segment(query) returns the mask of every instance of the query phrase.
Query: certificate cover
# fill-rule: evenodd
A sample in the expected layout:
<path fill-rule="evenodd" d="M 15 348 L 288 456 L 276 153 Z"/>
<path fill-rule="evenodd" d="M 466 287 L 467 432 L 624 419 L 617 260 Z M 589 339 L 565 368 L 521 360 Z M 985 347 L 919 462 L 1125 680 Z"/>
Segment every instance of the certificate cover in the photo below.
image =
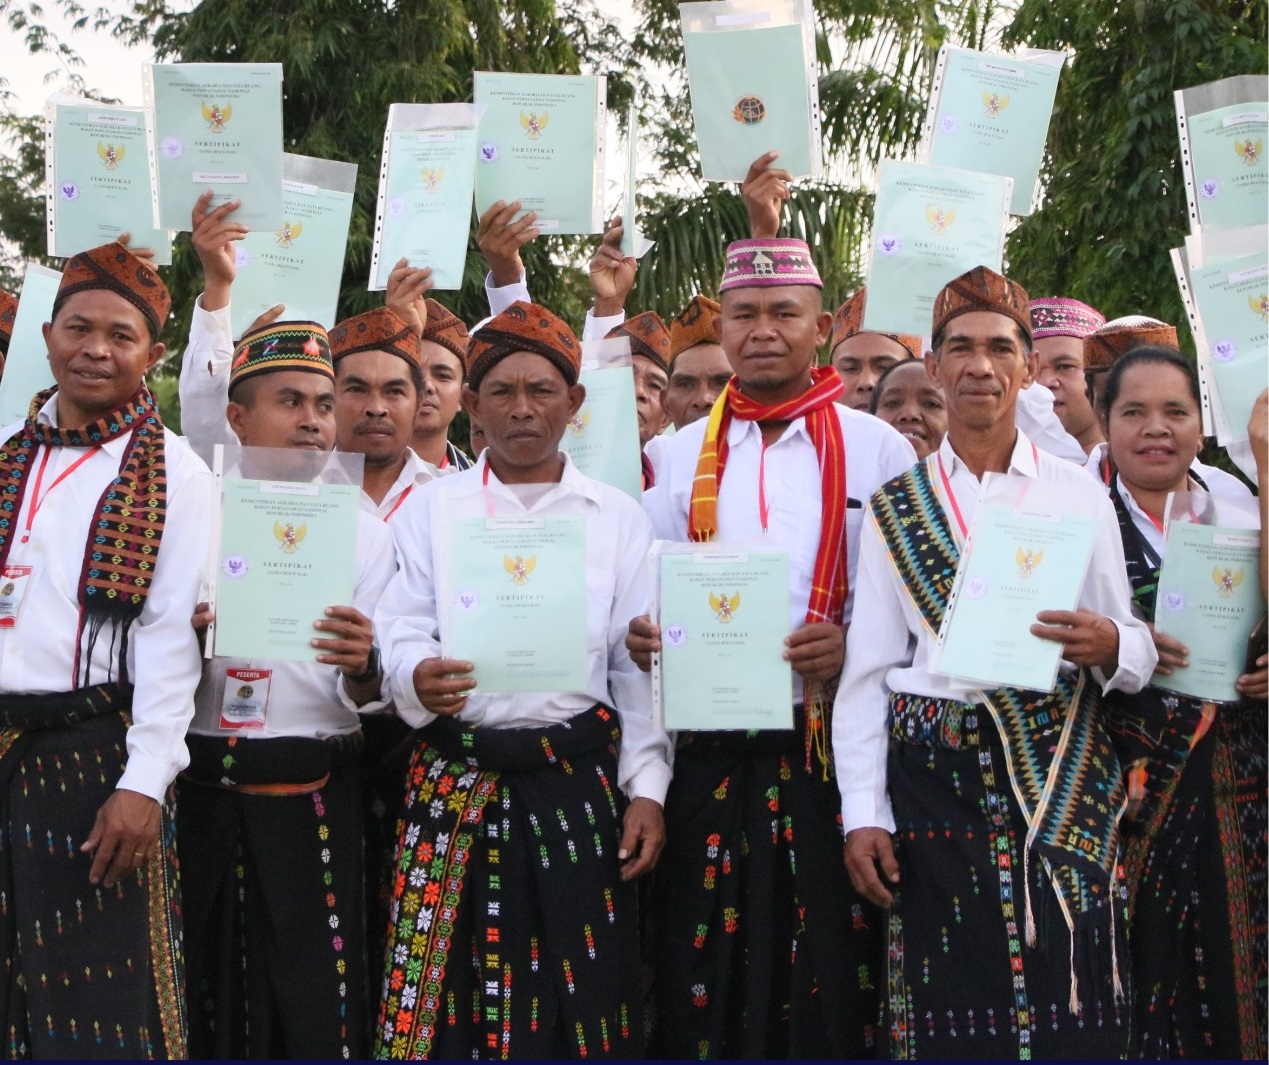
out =
<path fill-rule="evenodd" d="M 29 262 L 26 267 L 8 353 L 3 374 L 0 378 L 0 425 L 26 418 L 33 395 L 55 383 L 47 357 L 47 347 L 42 336 L 42 325 L 49 322 L 62 273 Z"/>
<path fill-rule="evenodd" d="M 1269 77 L 1262 75 L 1243 75 L 1175 92 L 1175 102 L 1191 227 L 1235 228 L 1269 222 L 1269 173 L 1265 154 L 1269 132 Z"/>
<path fill-rule="evenodd" d="M 712 0 L 679 4 L 692 110 L 701 161 L 702 176 L 705 180 L 742 181 L 755 159 L 772 150 L 780 152 L 778 165 L 797 177 L 819 177 L 823 171 L 815 44 L 815 15 L 810 0 Z"/>
<path fill-rule="evenodd" d="M 1011 213 L 1027 216 L 1031 211 L 1064 54 L 1060 52 L 1036 52 L 1020 57 L 1004 57 L 945 45 L 940 51 L 926 123 L 927 161 L 933 165 L 995 174 L 1013 178 Z"/>
<path fill-rule="evenodd" d="M 477 71 L 474 76 L 474 103 L 487 107 L 479 123 L 475 194 L 477 215 L 483 214 L 495 201 L 520 202 L 525 210 L 537 212 L 536 226 L 542 233 L 561 234 L 601 233 L 604 229 L 604 136 L 606 128 L 606 78 L 599 76 L 512 74 Z"/>
<path fill-rule="evenodd" d="M 711 550 L 681 550 L 683 545 L 673 545 L 681 549 L 660 554 L 660 623 L 662 642 L 657 689 L 667 730 L 792 729 L 793 670 L 783 656 L 789 613 L 788 558 L 784 553 L 731 551 L 710 544 Z"/>
<path fill-rule="evenodd" d="M 1153 685 L 1205 700 L 1232 701 L 1239 698 L 1234 684 L 1244 670 L 1248 638 L 1266 609 L 1259 585 L 1259 529 L 1201 524 L 1177 517 L 1177 502 L 1191 493 L 1179 493 L 1170 500 L 1165 553 L 1160 571 L 1154 622 L 1157 631 L 1181 641 L 1190 651 L 1188 667 L 1153 677 Z"/>
<path fill-rule="evenodd" d="M 278 303 L 286 306 L 285 318 L 315 321 L 329 329 L 335 324 L 358 165 L 288 154 L 283 157 L 284 168 L 283 195 L 284 220 L 280 229 L 252 232 L 235 244 L 236 276 L 231 313 L 233 336 L 240 336 L 261 313 Z"/>
<path fill-rule="evenodd" d="M 404 256 L 411 267 L 431 267 L 433 286 L 441 290 L 461 289 L 471 226 L 476 164 L 477 124 L 481 109 L 469 104 L 391 105 L 383 146 L 371 268 L 371 290 L 384 290 L 394 265 Z"/>
<path fill-rule="evenodd" d="M 329 607 L 353 602 L 356 568 L 356 538 L 360 499 L 360 470 L 354 483 L 323 483 L 333 470 L 341 473 L 360 456 L 317 454 L 298 450 L 243 448 L 241 464 L 219 479 L 222 491 L 219 550 L 216 558 L 214 604 L 216 618 L 212 645 L 217 656 L 311 662 L 317 654 L 310 641 L 321 634 L 313 627 Z"/>
<path fill-rule="evenodd" d="M 619 489 L 638 501 L 642 496 L 642 469 L 632 365 L 628 340 L 624 338 L 583 343 L 583 360 L 579 381 L 586 389 L 586 399 L 566 429 L 560 445 L 583 474 Z"/>
<path fill-rule="evenodd" d="M 589 678 L 586 519 L 572 516 L 463 518 L 447 524 L 452 531 L 439 587 L 443 656 L 472 662 L 478 689 L 483 692 L 585 692 Z"/>
<path fill-rule="evenodd" d="M 867 283 L 868 295 L 863 326 L 868 330 L 926 336 L 930 334 L 934 300 L 943 286 L 964 272 L 982 264 L 1000 272 L 1013 180 L 997 175 L 887 160 L 881 163 L 872 230 L 872 251 Z"/>
<path fill-rule="evenodd" d="M 968 542 L 961 559 L 931 667 L 933 671 L 987 688 L 1010 686 L 1036 691 L 1053 691 L 1063 645 L 1033 636 L 1029 631 L 1041 610 L 1074 610 L 1090 560 L 1096 529 L 1096 520 L 1053 496 L 1047 485 L 1044 498 L 1027 494 L 1030 478 L 988 474 L 972 521 Z"/>
<path fill-rule="evenodd" d="M 144 65 L 145 113 L 154 198 L 154 224 L 165 229 L 189 232 L 194 201 L 209 187 L 214 191 L 212 209 L 234 199 L 242 201 L 233 218 L 250 229 L 278 230 L 284 224 L 282 194 L 282 65 L 275 64 L 192 63 Z"/>
<path fill-rule="evenodd" d="M 116 240 L 124 232 L 130 233 L 132 247 L 153 248 L 157 265 L 171 264 L 171 235 L 154 227 L 151 182 L 143 109 L 109 106 L 80 98 L 56 94 L 48 99 L 45 112 L 46 214 L 49 256 L 64 257 Z"/>

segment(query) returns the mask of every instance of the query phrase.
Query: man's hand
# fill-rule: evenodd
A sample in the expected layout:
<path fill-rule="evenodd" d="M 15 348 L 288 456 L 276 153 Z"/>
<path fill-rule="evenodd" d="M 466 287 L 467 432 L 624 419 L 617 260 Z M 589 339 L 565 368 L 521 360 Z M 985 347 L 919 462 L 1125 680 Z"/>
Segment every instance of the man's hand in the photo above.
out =
<path fill-rule="evenodd" d="M 80 850 L 94 857 L 89 876 L 90 884 L 112 888 L 123 877 L 148 864 L 159 844 L 160 806 L 153 798 L 125 789 L 117 789 L 98 810 L 93 828 Z"/>
<path fill-rule="evenodd" d="M 328 638 L 313 638 L 310 645 L 321 652 L 315 657 L 318 662 L 337 666 L 347 676 L 357 676 L 365 673 L 368 667 L 371 648 L 373 641 L 373 629 L 371 620 L 355 608 L 347 606 L 334 606 L 326 609 L 326 618 L 315 622 L 315 628 L 332 635 Z"/>
<path fill-rule="evenodd" d="M 893 897 L 890 888 L 899 883 L 899 868 L 890 833 L 876 826 L 851 830 L 846 837 L 844 851 L 845 864 L 851 881 L 856 891 L 874 904 L 884 908 L 892 905 Z"/>
<path fill-rule="evenodd" d="M 1256 662 L 1258 668 L 1255 672 L 1242 675 L 1238 679 L 1235 686 L 1237 691 L 1245 698 L 1251 700 L 1264 701 L 1269 698 L 1269 655 L 1261 655 Z"/>
<path fill-rule="evenodd" d="M 741 186 L 741 193 L 749 218 L 751 237 L 756 238 L 776 237 L 780 231 L 782 206 L 790 197 L 790 183 L 793 177 L 788 171 L 771 165 L 778 156 L 778 152 L 772 151 L 755 160 Z"/>
<path fill-rule="evenodd" d="M 193 245 L 202 265 L 204 275 L 203 310 L 218 311 L 229 304 L 231 287 L 236 275 L 236 260 L 234 243 L 247 235 L 248 227 L 227 219 L 240 205 L 240 201 L 232 200 L 211 211 L 206 209 L 214 195 L 210 189 L 199 197 L 194 206 L 191 218 Z"/>
<path fill-rule="evenodd" d="M 623 881 L 630 881 L 651 871 L 655 866 L 665 842 L 665 827 L 662 806 L 651 799 L 637 797 L 630 802 L 623 819 L 623 831 L 617 856 L 621 863 L 620 876 Z"/>
<path fill-rule="evenodd" d="M 411 268 L 404 256 L 395 265 L 388 278 L 386 289 L 385 305 L 406 321 L 417 336 L 422 336 L 426 327 L 427 317 L 426 295 L 433 287 L 431 267 Z"/>
<path fill-rule="evenodd" d="M 147 247 L 131 247 L 131 241 L 132 237 L 131 233 L 126 231 L 119 236 L 118 241 L 121 245 L 128 249 L 131 254 L 144 261 L 153 268 L 157 269 L 156 264 L 154 262 L 156 255 L 155 249 Z"/>
<path fill-rule="evenodd" d="M 519 282 L 525 273 L 519 249 L 541 234 L 536 225 L 536 213 L 531 211 L 518 219 L 514 217 L 522 209 L 519 200 L 509 204 L 498 200 L 479 219 L 477 242 L 482 255 L 489 267 L 495 287 L 505 287 Z"/>
<path fill-rule="evenodd" d="M 844 648 L 845 628 L 828 622 L 806 623 L 786 638 L 783 658 L 807 681 L 827 681 L 840 674 L 844 661 Z"/>
<path fill-rule="evenodd" d="M 191 619 L 191 623 L 198 637 L 200 652 L 204 651 L 208 629 L 215 616 L 214 612 L 210 608 L 210 602 L 203 601 L 197 604 L 195 612 Z"/>
<path fill-rule="evenodd" d="M 271 324 L 283 315 L 287 307 L 283 303 L 272 307 L 263 312 L 248 326 L 243 335 L 252 333 Z"/>
<path fill-rule="evenodd" d="M 1090 611 L 1042 611 L 1037 614 L 1038 623 L 1030 627 L 1031 635 L 1063 644 L 1062 658 L 1078 666 L 1099 667 L 1108 677 L 1118 670 L 1119 630 L 1110 619 Z"/>
<path fill-rule="evenodd" d="M 660 628 L 646 614 L 631 619 L 625 643 L 628 652 L 633 662 L 644 672 L 651 672 L 651 655 L 661 652 Z"/>
<path fill-rule="evenodd" d="M 1158 632 L 1152 624 L 1147 622 L 1159 659 L 1159 663 L 1154 672 L 1159 675 L 1169 675 L 1174 668 L 1184 668 L 1189 666 L 1188 656 L 1189 652 L 1186 646 L 1174 638 Z"/>
<path fill-rule="evenodd" d="M 452 716 L 457 714 L 465 707 L 468 695 L 476 686 L 475 678 L 461 675 L 473 673 L 475 667 L 471 662 L 437 657 L 421 660 L 413 670 L 413 683 L 417 697 L 425 709 L 438 716 Z"/>
<path fill-rule="evenodd" d="M 596 317 L 607 317 L 621 314 L 630 291 L 634 283 L 638 267 L 638 260 L 632 256 L 624 256 L 620 249 L 623 231 L 620 217 L 613 219 L 590 263 L 589 273 L 593 299 L 593 312 Z"/>

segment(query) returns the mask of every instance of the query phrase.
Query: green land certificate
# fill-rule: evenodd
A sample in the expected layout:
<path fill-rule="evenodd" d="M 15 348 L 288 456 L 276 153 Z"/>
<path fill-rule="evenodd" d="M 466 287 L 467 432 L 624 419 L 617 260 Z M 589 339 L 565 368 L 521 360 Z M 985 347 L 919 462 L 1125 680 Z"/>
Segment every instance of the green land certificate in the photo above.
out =
<path fill-rule="evenodd" d="M 472 662 L 479 692 L 584 692 L 589 680 L 586 523 L 583 517 L 545 516 L 460 519 L 451 524 L 450 560 L 442 582 L 441 616 L 443 656 Z"/>
<path fill-rule="evenodd" d="M 64 258 L 115 240 L 124 232 L 130 233 L 132 247 L 154 249 L 156 265 L 171 264 L 171 235 L 153 226 L 153 204 L 144 115 L 141 108 L 112 107 L 79 98 L 57 95 L 50 98 L 46 110 L 46 187 L 48 255 Z"/>
<path fill-rule="evenodd" d="M 660 623 L 662 638 L 659 688 L 666 730 L 791 729 L 793 682 L 790 664 L 782 658 L 789 617 L 788 559 L 779 552 L 731 552 L 724 550 L 663 553 L 660 557 Z"/>
<path fill-rule="evenodd" d="M 1008 58 L 966 49 L 945 47 L 940 52 L 929 114 L 929 163 L 938 166 L 996 174 L 1013 178 L 1011 213 L 1018 215 L 1030 215 L 1064 54 L 1059 52 L 1043 53 L 1040 58 Z"/>
<path fill-rule="evenodd" d="M 62 274 L 34 263 L 27 263 L 3 374 L 0 378 L 0 426 L 27 417 L 32 398 L 37 392 L 52 386 L 55 382 L 47 357 L 47 348 L 42 333 L 42 326 L 51 319 L 52 309 Z"/>
<path fill-rule="evenodd" d="M 1074 610 L 1091 556 L 1096 527 L 1094 519 L 1058 510 L 1044 511 L 1040 500 L 1031 500 L 1026 510 L 1007 503 L 979 502 L 932 663 L 933 671 L 988 688 L 1010 686 L 1037 691 L 1052 691 L 1063 645 L 1033 636 L 1029 630 L 1041 610 Z"/>
<path fill-rule="evenodd" d="M 329 606 L 353 603 L 360 489 L 357 485 L 261 480 L 226 477 L 223 481 L 220 548 L 218 560 L 214 646 L 216 656 L 313 662 L 317 653 L 309 642 L 320 633 L 313 627 Z"/>
<path fill-rule="evenodd" d="M 1160 571 L 1154 621 L 1157 631 L 1181 641 L 1189 650 L 1189 667 L 1153 677 L 1153 685 L 1197 698 L 1230 701 L 1240 698 L 1234 685 L 1244 669 L 1248 638 L 1266 607 L 1259 588 L 1259 531 L 1206 525 L 1174 520 L 1168 524 L 1166 552 Z"/>
<path fill-rule="evenodd" d="M 624 364 L 583 366 L 579 380 L 586 389 L 586 399 L 576 415 L 570 420 L 560 444 L 561 450 L 568 452 L 574 464 L 585 475 L 617 488 L 638 501 L 642 496 L 640 447 L 632 367 L 628 361 Z"/>
<path fill-rule="evenodd" d="M 483 214 L 493 203 L 520 201 L 525 211 L 537 212 L 536 228 L 547 234 L 601 233 L 604 228 L 604 137 L 606 125 L 606 79 L 601 76 L 511 74 L 477 71 L 474 76 L 474 102 L 486 107 L 479 123 L 475 193 L 477 215 Z"/>
<path fill-rule="evenodd" d="M 798 177 L 822 175 L 822 161 L 817 74 L 814 47 L 814 14 L 809 0 L 715 0 L 680 5 L 690 98 L 704 180 L 743 181 L 752 162 L 769 151 L 780 152 L 776 165 Z"/>
<path fill-rule="evenodd" d="M 232 334 L 238 338 L 262 312 L 277 304 L 285 304 L 285 319 L 316 321 L 329 330 L 335 323 L 357 172 L 357 165 L 290 154 L 284 155 L 283 207 L 285 216 L 281 227 L 272 231 L 254 231 L 235 244 L 236 276 L 231 312 Z"/>
<path fill-rule="evenodd" d="M 404 257 L 411 267 L 431 267 L 433 286 L 441 290 L 461 289 L 470 234 L 475 180 L 478 110 L 467 104 L 410 105 L 394 104 L 390 109 L 383 150 L 371 268 L 371 290 L 386 289 L 388 278 L 397 261 Z"/>
<path fill-rule="evenodd" d="M 278 230 L 283 224 L 282 64 L 195 63 L 191 64 L 146 64 L 144 72 L 148 149 L 155 190 L 154 223 L 161 228 L 189 232 L 194 201 L 209 188 L 213 190 L 212 209 L 236 198 L 242 202 L 233 219 L 253 230 Z"/>
<path fill-rule="evenodd" d="M 1269 130 L 1269 80 L 1264 76 L 1245 75 L 1175 92 L 1175 98 L 1182 157 L 1192 228 L 1199 226 L 1226 229 L 1265 224 L 1269 219 L 1269 171 L 1265 153 Z"/>
<path fill-rule="evenodd" d="M 873 248 L 867 281 L 868 297 L 863 325 L 866 330 L 929 336 L 935 297 L 944 285 L 963 273 L 981 264 L 1000 272 L 1012 185 L 1009 177 L 889 160 L 881 162 L 872 233 Z"/>

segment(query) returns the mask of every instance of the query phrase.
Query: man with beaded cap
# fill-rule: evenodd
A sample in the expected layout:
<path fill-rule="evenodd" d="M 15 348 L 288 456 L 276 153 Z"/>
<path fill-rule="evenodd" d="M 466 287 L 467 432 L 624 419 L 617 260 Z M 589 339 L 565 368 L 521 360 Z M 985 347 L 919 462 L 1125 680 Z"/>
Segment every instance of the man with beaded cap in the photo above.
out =
<path fill-rule="evenodd" d="M 670 1057 L 858 1057 L 873 1053 L 881 957 L 878 915 L 858 901 L 841 864 L 840 812 L 828 742 L 832 691 L 842 667 L 845 626 L 850 624 L 863 499 L 915 461 L 913 450 L 892 427 L 838 403 L 842 384 L 832 367 L 816 368 L 817 348 L 826 340 L 832 319 L 822 308 L 820 277 L 804 241 L 773 238 L 736 241 L 726 249 L 718 337 L 736 374 L 705 418 L 678 431 L 664 455 L 661 480 L 643 499 L 658 539 L 763 544 L 789 555 L 790 627 L 783 654 L 794 672 L 793 706 L 778 708 L 794 726 L 753 732 L 703 731 L 679 733 L 667 809 L 667 849 L 654 887 L 655 982 L 659 1051 Z M 642 666 L 661 648 L 659 630 L 646 615 L 631 623 L 629 646 Z"/>
<path fill-rule="evenodd" d="M 1115 881 L 1124 785 L 1099 709 L 1102 690 L 1136 691 L 1149 680 L 1158 659 L 1147 627 L 1133 616 L 1117 523 L 1103 492 L 1084 470 L 1038 449 L 1015 424 L 1017 396 L 1035 374 L 1028 296 L 1019 285 L 981 266 L 950 282 L 936 297 L 928 371 L 944 387 L 949 431 L 938 451 L 872 495 L 863 535 L 856 593 L 868 624 L 851 627 L 833 724 L 850 878 L 863 895 L 889 909 L 889 1053 L 895 1057 L 1120 1057 L 1128 1047 L 1128 1015 L 1118 963 L 1126 964 L 1121 892 Z M 1098 522 L 1092 560 L 1074 611 L 1040 611 L 1032 635 L 1062 643 L 1064 662 L 1053 694 L 1006 688 L 982 691 L 930 670 L 930 661 L 984 473 L 990 470 L 1034 480 L 1035 496 L 1078 493 Z"/>
<path fill-rule="evenodd" d="M 44 338 L 56 386 L 33 397 L 28 418 L 3 429 L 0 461 L 0 682 L 0 933 L 9 963 L 1 985 L 8 1051 L 14 1057 L 184 1057 L 186 1052 L 178 895 L 169 786 L 189 758 L 184 741 L 200 667 L 197 639 L 189 623 L 200 585 L 212 496 L 212 475 L 184 442 L 165 428 L 143 377 L 164 355 L 160 334 L 170 308 L 169 292 L 151 267 L 117 242 L 76 254 L 66 263 Z"/>
<path fill-rule="evenodd" d="M 1105 318 L 1093 308 L 1079 301 L 1064 296 L 1032 300 L 1030 305 L 1034 349 L 1038 358 L 1037 381 L 1053 392 L 1055 412 L 1067 432 L 1077 440 L 1086 453 L 1103 439 L 1092 401 L 1092 392 L 1084 361 L 1084 339 L 1105 324 Z"/>
<path fill-rule="evenodd" d="M 655 865 L 664 837 L 661 807 L 670 774 L 668 740 L 653 719 L 650 680 L 632 664 L 623 642 L 629 618 L 647 608 L 650 529 L 637 504 L 616 489 L 581 475 L 558 444 L 586 394 L 577 382 L 582 350 L 567 324 L 541 306 L 519 301 L 481 327 L 472 338 L 464 403 L 483 427 L 488 445 L 471 470 L 438 481 L 410 499 L 391 526 L 401 567 L 375 614 L 399 714 L 416 729 L 392 892 L 390 933 L 375 1053 L 387 1057 L 638 1057 L 643 1044 L 634 880 Z M 461 518 L 542 521 L 558 516 L 584 518 L 588 607 L 586 614 L 587 679 L 583 690 L 523 693 L 483 692 L 478 667 L 441 656 L 450 606 L 439 603 L 447 541 Z"/>

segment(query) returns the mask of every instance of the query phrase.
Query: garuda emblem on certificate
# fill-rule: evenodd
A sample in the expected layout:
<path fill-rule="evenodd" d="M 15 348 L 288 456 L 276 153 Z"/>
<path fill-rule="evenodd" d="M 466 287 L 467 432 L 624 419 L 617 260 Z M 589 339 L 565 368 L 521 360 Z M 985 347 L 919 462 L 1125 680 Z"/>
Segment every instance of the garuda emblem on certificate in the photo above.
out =
<path fill-rule="evenodd" d="M 504 567 L 511 577 L 512 583 L 517 586 L 522 586 L 527 583 L 536 566 L 536 555 L 531 555 L 526 559 L 520 555 L 513 556 L 504 556 Z"/>
<path fill-rule="evenodd" d="M 1016 562 L 1018 566 L 1018 576 L 1024 578 L 1030 577 L 1043 560 L 1044 553 L 1043 549 L 1036 551 L 1020 547 L 1016 551 Z"/>
<path fill-rule="evenodd" d="M 299 544 L 305 539 L 307 532 L 307 523 L 302 523 L 297 527 L 291 522 L 283 523 L 275 521 L 274 530 L 275 537 L 279 542 L 281 550 L 286 554 L 294 554 L 298 549 Z"/>
<path fill-rule="evenodd" d="M 992 118 L 998 118 L 1009 106 L 1010 98 L 1008 94 L 1003 95 L 989 91 L 985 91 L 982 97 L 985 113 Z"/>
<path fill-rule="evenodd" d="M 732 116 L 735 121 L 748 125 L 755 125 L 761 122 L 765 117 L 765 105 L 762 99 L 756 96 L 746 96 L 739 99 L 733 109 Z"/>
<path fill-rule="evenodd" d="M 955 221 L 956 213 L 954 209 L 945 209 L 939 206 L 931 204 L 926 207 L 926 217 L 936 235 L 944 235 Z"/>
<path fill-rule="evenodd" d="M 423 168 L 421 174 L 424 184 L 424 190 L 428 193 L 434 193 L 437 189 L 444 175 L 444 168 Z"/>
<path fill-rule="evenodd" d="M 568 429 L 575 436 L 579 437 L 584 436 L 591 420 L 591 411 L 584 410 L 579 412 L 568 422 Z"/>
<path fill-rule="evenodd" d="M 300 222 L 293 223 L 285 220 L 282 229 L 275 232 L 278 245 L 283 248 L 290 248 L 294 242 L 298 239 L 304 226 Z"/>
<path fill-rule="evenodd" d="M 540 113 L 520 113 L 520 123 L 526 133 L 527 139 L 536 140 L 541 136 L 548 123 L 548 112 L 544 111 Z"/>
<path fill-rule="evenodd" d="M 118 168 L 127 151 L 123 145 L 116 146 L 98 143 L 98 153 L 104 168 L 108 170 L 114 170 Z"/>
<path fill-rule="evenodd" d="M 223 132 L 232 115 L 232 105 L 227 104 L 222 107 L 214 103 L 204 103 L 202 107 L 202 117 L 208 123 L 210 131 L 216 133 Z"/>
<path fill-rule="evenodd" d="M 1220 596 L 1226 598 L 1232 597 L 1244 579 L 1244 571 L 1241 567 L 1235 571 L 1228 567 L 1218 567 L 1213 569 L 1212 578 Z"/>
<path fill-rule="evenodd" d="M 1251 310 L 1265 321 L 1269 322 L 1269 294 L 1262 294 L 1258 297 L 1254 296 L 1248 296 L 1248 302 Z"/>
<path fill-rule="evenodd" d="M 740 598 L 739 592 L 731 596 L 723 595 L 718 595 L 711 593 L 709 599 L 711 609 L 715 612 L 716 618 L 719 622 L 726 624 L 731 622 L 739 608 Z"/>
<path fill-rule="evenodd" d="M 1255 166 L 1263 154 L 1263 139 L 1258 138 L 1254 140 L 1250 138 L 1244 140 L 1235 140 L 1234 147 L 1236 152 L 1247 166 Z"/>

